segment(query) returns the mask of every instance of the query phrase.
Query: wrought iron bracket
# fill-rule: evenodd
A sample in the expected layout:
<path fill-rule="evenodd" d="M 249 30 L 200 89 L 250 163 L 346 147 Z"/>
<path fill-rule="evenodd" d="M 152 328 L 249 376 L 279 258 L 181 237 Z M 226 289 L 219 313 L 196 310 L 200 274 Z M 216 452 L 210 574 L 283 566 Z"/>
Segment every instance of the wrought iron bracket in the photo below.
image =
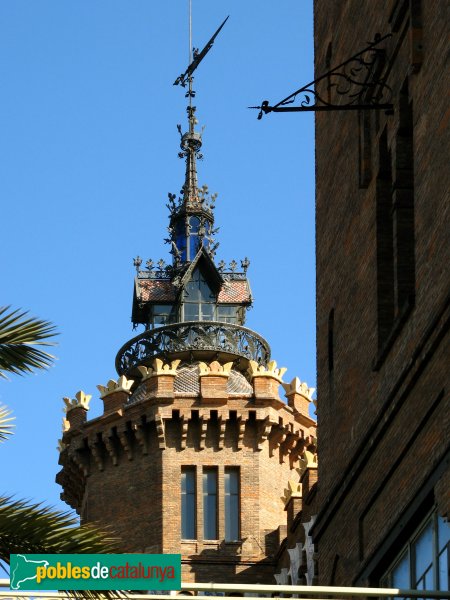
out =
<path fill-rule="evenodd" d="M 377 46 L 393 35 L 389 34 L 383 36 L 376 34 L 374 40 L 365 48 L 320 77 L 300 88 L 273 106 L 267 99 L 259 106 L 248 107 L 259 110 L 258 119 L 271 112 L 293 112 L 367 110 L 385 110 L 387 114 L 393 114 L 392 89 L 386 84 L 385 61 L 385 51 Z M 299 104 L 292 106 L 296 101 L 299 96 Z"/>

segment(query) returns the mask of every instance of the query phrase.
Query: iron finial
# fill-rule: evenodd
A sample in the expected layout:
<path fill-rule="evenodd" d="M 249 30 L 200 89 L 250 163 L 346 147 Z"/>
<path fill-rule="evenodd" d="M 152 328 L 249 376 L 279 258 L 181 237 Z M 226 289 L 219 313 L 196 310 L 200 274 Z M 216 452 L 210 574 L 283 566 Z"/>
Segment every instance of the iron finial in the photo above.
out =
<path fill-rule="evenodd" d="M 137 257 L 133 259 L 133 264 L 135 267 L 137 272 L 139 272 L 139 269 L 142 263 L 142 258 L 138 255 Z"/>

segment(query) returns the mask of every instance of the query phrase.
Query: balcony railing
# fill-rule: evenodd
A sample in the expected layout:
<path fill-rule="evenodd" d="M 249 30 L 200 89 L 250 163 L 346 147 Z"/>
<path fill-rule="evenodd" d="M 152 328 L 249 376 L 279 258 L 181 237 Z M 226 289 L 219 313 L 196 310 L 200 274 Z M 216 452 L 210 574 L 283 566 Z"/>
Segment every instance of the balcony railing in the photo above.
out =
<path fill-rule="evenodd" d="M 179 357 L 187 359 L 212 360 L 216 359 L 231 360 L 239 359 L 245 362 L 251 360 L 266 366 L 270 359 L 270 348 L 267 342 L 261 336 L 247 328 L 222 322 L 198 321 L 172 324 L 146 331 L 128 341 L 119 351 L 116 358 L 116 369 L 119 375 L 128 373 L 138 366 L 148 364 L 156 357 L 169 358 Z"/>

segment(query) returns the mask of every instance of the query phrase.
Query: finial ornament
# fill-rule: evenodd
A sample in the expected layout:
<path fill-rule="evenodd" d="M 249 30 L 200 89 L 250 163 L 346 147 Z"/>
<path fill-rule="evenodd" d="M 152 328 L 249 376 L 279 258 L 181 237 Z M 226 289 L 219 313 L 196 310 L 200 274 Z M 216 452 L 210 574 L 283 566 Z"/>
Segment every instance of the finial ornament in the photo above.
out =
<path fill-rule="evenodd" d="M 133 264 L 135 267 L 137 272 L 139 272 L 140 267 L 142 263 L 142 258 L 138 255 L 137 257 L 133 259 Z"/>
<path fill-rule="evenodd" d="M 91 395 L 86 394 L 82 391 L 78 391 L 75 395 L 74 400 L 64 396 L 63 400 L 65 405 L 64 411 L 66 414 L 75 408 L 81 407 L 85 409 L 85 410 L 89 410 L 89 404 L 92 397 Z"/>

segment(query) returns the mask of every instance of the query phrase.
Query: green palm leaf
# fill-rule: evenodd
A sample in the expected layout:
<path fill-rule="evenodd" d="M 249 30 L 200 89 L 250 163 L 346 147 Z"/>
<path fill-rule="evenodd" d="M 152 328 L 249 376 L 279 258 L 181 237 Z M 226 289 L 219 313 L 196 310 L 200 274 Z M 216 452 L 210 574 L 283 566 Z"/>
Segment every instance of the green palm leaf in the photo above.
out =
<path fill-rule="evenodd" d="M 33 346 L 54 346 L 55 342 L 49 342 L 48 339 L 57 335 L 55 326 L 49 322 L 31 317 L 25 318 L 28 313 L 17 310 L 10 311 L 10 307 L 0 307 L 0 377 L 6 378 L 5 372 L 22 375 L 31 372 L 35 369 L 47 368 L 52 364 L 54 357 L 47 352 Z"/>
<path fill-rule="evenodd" d="M 118 551 L 118 540 L 109 533 L 90 524 L 77 526 L 77 519 L 67 512 L 61 512 L 40 504 L 32 504 L 22 500 L 14 500 L 8 497 L 0 497 L 0 559 L 9 564 L 11 553 L 61 554 L 90 553 L 113 553 Z M 72 591 L 71 595 L 83 598 L 118 597 L 118 592 Z"/>
<path fill-rule="evenodd" d="M 10 417 L 11 412 L 5 405 L 0 405 L 0 442 L 5 440 L 8 436 L 12 434 L 12 430 L 14 426 L 11 422 L 14 420 L 14 417 Z"/>

